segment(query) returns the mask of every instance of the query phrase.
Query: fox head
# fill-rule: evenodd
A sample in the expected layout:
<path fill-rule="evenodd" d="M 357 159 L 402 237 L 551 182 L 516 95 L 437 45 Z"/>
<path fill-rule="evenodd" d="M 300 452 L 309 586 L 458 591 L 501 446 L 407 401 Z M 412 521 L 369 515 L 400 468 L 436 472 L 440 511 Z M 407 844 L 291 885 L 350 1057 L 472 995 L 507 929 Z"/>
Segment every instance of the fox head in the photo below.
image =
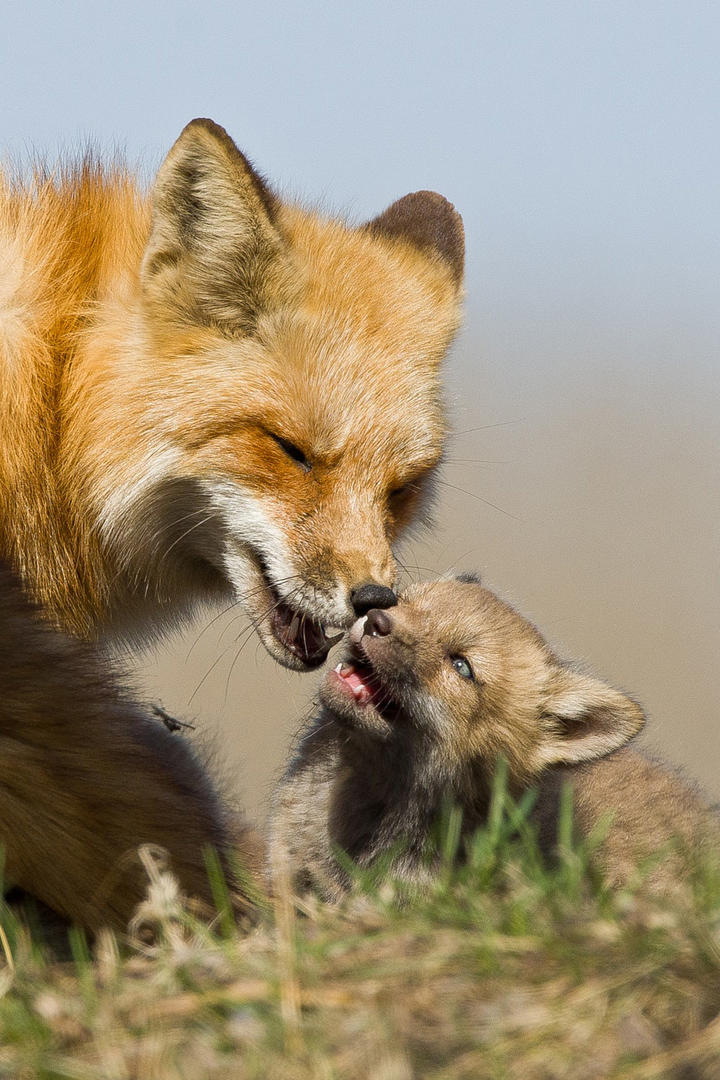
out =
<path fill-rule="evenodd" d="M 220 126 L 206 120 L 195 120 L 185 128 L 159 171 L 152 194 L 151 223 L 134 292 L 132 330 L 98 379 L 107 381 L 84 416 L 102 450 L 92 487 L 103 540 L 140 596 L 145 590 L 167 605 L 223 592 L 243 604 L 269 651 L 282 664 L 301 669 L 318 666 L 331 646 L 324 628 L 346 626 L 362 611 L 395 603 L 393 541 L 421 510 L 442 452 L 445 433 L 440 364 L 459 323 L 464 251 L 461 218 L 443 197 L 428 191 L 406 195 L 369 223 L 354 228 L 279 200 Z M 127 323 L 127 309 L 106 307 L 106 325 Z"/>
<path fill-rule="evenodd" d="M 507 759 L 511 780 L 519 786 L 535 780 L 549 767 L 581 764 L 609 754 L 633 739 L 644 723 L 643 711 L 635 702 L 598 679 L 578 671 L 556 657 L 534 626 L 470 575 L 410 587 L 392 611 L 372 610 L 351 627 L 346 660 L 324 679 L 320 700 L 359 739 L 400 744 L 404 760 L 412 760 L 416 776 L 429 786 L 447 783 L 457 796 L 480 794 L 473 785 L 486 779 L 500 754 Z"/>

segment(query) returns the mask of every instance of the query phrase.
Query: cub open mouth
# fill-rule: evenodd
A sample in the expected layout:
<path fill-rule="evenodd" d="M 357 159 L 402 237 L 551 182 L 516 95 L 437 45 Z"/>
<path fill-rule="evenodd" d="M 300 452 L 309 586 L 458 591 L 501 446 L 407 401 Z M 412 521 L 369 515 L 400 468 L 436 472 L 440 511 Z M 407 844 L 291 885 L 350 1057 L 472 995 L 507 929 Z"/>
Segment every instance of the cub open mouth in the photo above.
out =
<path fill-rule="evenodd" d="M 399 711 L 398 704 L 394 702 L 388 689 L 384 685 L 369 660 L 358 652 L 353 651 L 351 658 L 340 663 L 334 668 L 333 673 L 342 692 L 358 706 L 363 707 L 372 706 L 379 715 L 388 720 L 394 719 Z"/>

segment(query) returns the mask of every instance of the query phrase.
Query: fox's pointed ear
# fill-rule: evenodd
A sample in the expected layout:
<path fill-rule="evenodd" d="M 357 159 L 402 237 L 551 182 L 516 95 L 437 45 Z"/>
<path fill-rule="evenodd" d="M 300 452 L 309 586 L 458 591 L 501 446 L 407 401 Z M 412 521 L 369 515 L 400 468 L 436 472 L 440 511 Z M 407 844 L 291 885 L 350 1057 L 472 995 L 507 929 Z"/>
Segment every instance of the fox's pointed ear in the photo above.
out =
<path fill-rule="evenodd" d="M 577 764 L 603 756 L 625 745 L 641 730 L 645 719 L 643 711 L 636 702 L 599 680 L 560 666 L 552 674 L 550 692 L 543 711 L 542 721 L 544 726 L 542 741 L 537 751 L 539 768 L 560 764 Z"/>
<path fill-rule="evenodd" d="M 376 235 L 402 240 L 423 251 L 440 256 L 449 268 L 458 287 L 463 280 L 465 243 L 462 218 L 451 203 L 440 194 L 430 191 L 419 191 L 407 195 L 393 203 L 380 215 L 366 224 L 364 228 Z"/>
<path fill-rule="evenodd" d="M 160 168 L 152 194 L 152 228 L 141 271 L 142 286 L 147 301 L 182 321 L 216 324 L 245 333 L 252 329 L 259 313 L 270 305 L 283 279 L 282 240 L 273 223 L 277 205 L 275 197 L 223 128 L 208 119 L 195 119 L 185 127 Z"/>

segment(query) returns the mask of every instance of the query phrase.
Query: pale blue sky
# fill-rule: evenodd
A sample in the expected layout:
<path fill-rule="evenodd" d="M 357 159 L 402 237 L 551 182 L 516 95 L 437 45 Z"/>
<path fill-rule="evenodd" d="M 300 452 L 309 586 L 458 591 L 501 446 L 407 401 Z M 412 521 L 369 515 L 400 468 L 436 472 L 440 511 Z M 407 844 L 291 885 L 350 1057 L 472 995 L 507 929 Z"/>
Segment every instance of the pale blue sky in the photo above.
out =
<path fill-rule="evenodd" d="M 470 298 L 479 311 L 525 294 L 530 305 L 650 303 L 658 311 L 707 316 L 715 304 L 720 256 L 720 5 L 684 0 L 488 2 L 286 3 L 92 2 L 30 3 L 11 0 L 4 6 L 0 58 L 1 144 L 6 151 L 21 153 L 27 145 L 50 151 L 91 135 L 103 146 L 123 145 L 131 156 L 155 165 L 188 118 L 207 114 L 223 124 L 269 178 L 288 190 L 364 217 L 406 191 L 426 186 L 445 192 L 462 210 L 468 229 Z"/>

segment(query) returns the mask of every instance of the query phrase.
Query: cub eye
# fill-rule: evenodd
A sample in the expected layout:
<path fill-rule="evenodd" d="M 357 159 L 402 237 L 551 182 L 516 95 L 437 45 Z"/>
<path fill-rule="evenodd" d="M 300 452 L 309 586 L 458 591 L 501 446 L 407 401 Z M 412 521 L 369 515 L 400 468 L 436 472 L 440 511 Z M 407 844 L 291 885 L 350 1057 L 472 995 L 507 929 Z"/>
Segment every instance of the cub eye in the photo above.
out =
<path fill-rule="evenodd" d="M 451 664 L 455 671 L 463 678 L 469 680 L 474 680 L 474 675 L 470 664 L 466 658 L 461 656 L 452 656 L 450 659 Z"/>
<path fill-rule="evenodd" d="M 306 472 L 310 471 L 311 464 L 301 449 L 288 440 L 272 432 L 268 432 L 269 437 L 285 452 L 285 454 L 298 464 Z"/>

